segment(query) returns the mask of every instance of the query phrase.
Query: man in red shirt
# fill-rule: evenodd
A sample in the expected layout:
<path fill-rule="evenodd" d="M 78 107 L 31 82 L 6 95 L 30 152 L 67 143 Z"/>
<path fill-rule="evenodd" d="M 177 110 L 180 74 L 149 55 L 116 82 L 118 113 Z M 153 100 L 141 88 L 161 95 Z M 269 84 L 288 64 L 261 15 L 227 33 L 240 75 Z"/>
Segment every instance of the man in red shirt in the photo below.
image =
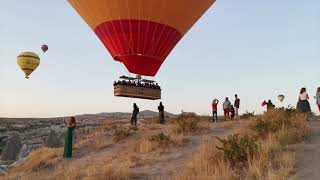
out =
<path fill-rule="evenodd" d="M 214 99 L 212 103 L 212 108 L 213 118 L 213 122 L 217 123 L 216 122 L 218 121 L 217 112 L 217 106 L 219 102 L 219 100 L 215 99 Z"/>

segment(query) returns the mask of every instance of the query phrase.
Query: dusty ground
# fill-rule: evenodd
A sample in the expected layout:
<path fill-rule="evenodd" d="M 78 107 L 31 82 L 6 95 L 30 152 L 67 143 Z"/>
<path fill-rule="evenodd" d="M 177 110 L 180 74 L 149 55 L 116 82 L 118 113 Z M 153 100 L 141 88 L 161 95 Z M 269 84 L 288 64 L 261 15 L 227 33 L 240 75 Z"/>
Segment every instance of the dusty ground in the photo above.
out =
<path fill-rule="evenodd" d="M 155 128 L 154 130 L 145 130 L 142 123 L 139 128 L 140 133 L 138 133 L 119 143 L 113 143 L 110 132 L 105 134 L 105 135 L 97 137 L 107 145 L 99 151 L 91 149 L 96 145 L 92 143 L 97 142 L 96 138 L 94 142 L 89 142 L 83 145 L 79 149 L 75 151 L 74 157 L 70 164 L 73 168 L 80 170 L 86 169 L 87 165 L 94 162 L 104 161 L 102 162 L 110 161 L 121 156 L 134 156 L 142 161 L 141 165 L 136 166 L 129 168 L 133 173 L 133 179 L 171 179 L 170 177 L 187 163 L 205 142 L 210 141 L 210 142 L 214 141 L 216 136 L 223 137 L 234 133 L 234 129 L 245 124 L 246 123 L 238 123 L 222 122 L 216 124 L 212 123 L 209 130 L 199 134 L 187 136 L 188 142 L 183 146 L 169 149 L 164 152 L 146 153 L 147 154 L 139 153 L 135 153 L 133 149 L 137 142 L 146 136 L 146 132 L 151 135 L 162 131 L 166 131 L 167 126 L 159 126 L 159 129 Z M 124 126 L 129 126 L 129 124 L 125 124 Z"/>
<path fill-rule="evenodd" d="M 319 180 L 320 178 L 320 172 L 319 167 L 320 169 L 320 119 L 318 118 L 312 118 L 310 122 L 311 133 L 310 138 L 305 143 L 298 145 L 297 150 L 297 171 L 296 175 L 291 179 L 293 180 Z"/>
<path fill-rule="evenodd" d="M 135 174 L 135 179 L 170 179 L 171 175 L 173 175 L 178 169 L 183 167 L 189 160 L 191 160 L 193 154 L 197 152 L 201 145 L 207 141 L 212 141 L 217 136 L 221 137 L 232 134 L 234 132 L 232 129 L 222 128 L 216 128 L 212 127 L 208 133 L 201 135 L 194 136 L 190 137 L 190 142 L 183 147 L 169 152 L 162 155 L 157 162 L 151 165 L 144 166 L 132 169 Z"/>

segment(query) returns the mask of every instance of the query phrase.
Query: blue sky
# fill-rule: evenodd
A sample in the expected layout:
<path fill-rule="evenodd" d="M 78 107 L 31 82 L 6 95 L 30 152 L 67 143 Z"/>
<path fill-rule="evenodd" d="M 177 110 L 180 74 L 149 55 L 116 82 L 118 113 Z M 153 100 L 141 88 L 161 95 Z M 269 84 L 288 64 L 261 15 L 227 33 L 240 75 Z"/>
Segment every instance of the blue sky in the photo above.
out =
<path fill-rule="evenodd" d="M 163 102 L 167 111 L 178 113 L 182 111 L 193 111 L 203 115 L 211 113 L 210 104 L 213 98 L 217 98 L 222 101 L 225 96 L 233 97 L 236 92 L 241 100 L 241 112 L 248 111 L 261 112 L 265 109 L 260 106 L 263 99 L 272 99 L 278 106 L 292 104 L 296 104 L 299 90 L 303 86 L 307 87 L 309 94 L 314 96 L 316 87 L 320 86 L 320 0 L 301 1 L 295 0 L 271 0 L 267 1 L 247 0 L 238 1 L 224 0 L 218 0 L 191 30 L 187 34 L 176 47 L 163 65 L 155 78 L 163 87 Z M 136 102 L 142 109 L 156 110 L 159 101 L 151 101 L 113 97 L 113 81 L 122 74 L 127 74 L 123 66 L 113 60 L 93 32 L 65 0 L 30 0 L 26 1 L 16 0 L 1 0 L 0 12 L 0 117 L 47 117 L 91 113 L 119 111 L 131 111 L 132 103 Z M 32 75 L 30 80 L 25 80 L 23 74 L 16 64 L 16 56 L 23 50 L 33 51 L 41 55 L 41 65 Z M 47 55 L 41 52 L 40 47 L 44 42 L 50 46 Z M 285 94 L 286 98 L 282 105 L 277 99 L 277 94 Z M 312 98 L 310 102 L 314 111 L 316 111 L 315 102 Z"/>

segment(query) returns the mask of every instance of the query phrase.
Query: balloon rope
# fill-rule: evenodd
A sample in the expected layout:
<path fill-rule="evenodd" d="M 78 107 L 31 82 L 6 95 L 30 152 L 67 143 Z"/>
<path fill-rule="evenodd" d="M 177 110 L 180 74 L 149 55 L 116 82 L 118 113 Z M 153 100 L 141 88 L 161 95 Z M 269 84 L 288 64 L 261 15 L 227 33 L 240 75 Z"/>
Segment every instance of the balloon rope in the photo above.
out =
<path fill-rule="evenodd" d="M 140 5 L 141 7 L 140 2 L 138 6 L 139 8 L 138 12 L 139 10 L 138 14 L 139 12 L 139 16 L 138 20 L 139 18 L 138 24 L 139 22 L 138 27 L 138 48 L 137 46 L 138 53 L 142 53 L 140 51 L 140 30 L 141 26 L 140 28 L 141 24 L 141 9 Z"/>
<path fill-rule="evenodd" d="M 127 37 L 124 31 L 124 29 L 121 19 L 126 19 L 120 16 L 121 13 L 120 12 L 118 18 L 120 21 L 119 20 L 121 28 L 122 33 L 122 37 L 126 39 L 123 40 L 127 42 L 124 43 L 126 47 L 125 48 L 125 53 L 130 53 L 131 52 L 130 49 L 130 45 L 129 45 Z"/>
<path fill-rule="evenodd" d="M 106 33 L 106 32 L 110 35 L 111 35 L 105 23 L 103 23 L 101 29 L 102 27 L 102 30 L 103 36 L 100 36 L 104 38 L 102 38 L 106 43 L 104 44 L 109 44 L 108 48 L 110 49 L 110 53 L 112 56 L 113 52 L 114 54 L 118 54 L 119 50 L 118 49 L 114 49 L 114 47 L 117 48 L 117 47 L 112 38 L 111 37 L 111 41 L 108 41 L 110 40 L 106 37 L 108 37 Z M 98 8 L 98 13 L 101 14 L 101 10 L 99 9 Z M 107 9 L 108 9 L 108 6 L 104 7 Z M 99 27 L 100 29 L 100 26 Z"/>
<path fill-rule="evenodd" d="M 162 35 L 166 26 L 163 26 L 162 32 L 161 33 L 157 41 L 157 43 L 155 43 L 156 46 L 152 48 L 155 49 L 155 54 L 158 54 L 159 53 L 159 49 L 162 49 L 160 48 L 164 45 L 159 43 L 160 39 L 163 39 L 163 41 L 162 41 L 163 43 L 166 38 L 167 40 L 167 36 L 171 33 L 165 33 L 165 37 L 163 38 L 161 38 Z M 161 7 L 159 7 L 163 10 L 161 11 L 166 13 L 166 1 L 162 1 Z M 162 19 L 159 19 L 165 23 L 162 24 L 169 24 L 168 21 L 168 19 L 166 18 Z"/>
<path fill-rule="evenodd" d="M 142 53 L 145 54 L 146 54 L 145 49 L 146 51 L 146 44 L 149 44 L 146 42 L 150 41 L 146 38 L 148 37 L 149 29 L 151 18 L 151 13 L 146 13 L 148 14 L 146 20 L 147 18 L 148 23 L 147 26 L 146 33 L 144 41 L 144 45 Z M 141 2 L 140 5 L 142 4 Z"/>
<path fill-rule="evenodd" d="M 131 50 L 130 53 L 134 53 L 133 43 L 132 32 L 131 16 L 129 5 L 129 1 L 131 0 L 127 0 L 127 8 L 129 20 L 129 27 L 130 31 L 129 29 L 130 35 L 130 39 L 129 43 L 130 49 Z"/>
<path fill-rule="evenodd" d="M 158 54 L 162 55 L 161 59 L 164 59 L 167 54 L 169 54 L 165 51 L 167 50 L 168 51 L 166 48 L 165 44 L 169 44 L 170 42 L 170 46 L 167 47 L 173 47 L 175 42 L 177 41 L 172 41 L 177 37 L 176 34 L 177 33 L 174 29 L 170 29 L 170 31 L 171 32 L 167 33 L 165 40 L 167 41 L 163 41 L 163 42 L 159 47 L 157 51 L 157 55 Z M 163 6 L 163 10 L 165 13 L 166 9 L 166 8 L 170 8 L 167 4 L 166 5 L 167 1 L 163 1 L 164 5 Z M 167 24 L 169 24 L 168 21 L 170 20 L 166 19 L 165 20 Z"/>

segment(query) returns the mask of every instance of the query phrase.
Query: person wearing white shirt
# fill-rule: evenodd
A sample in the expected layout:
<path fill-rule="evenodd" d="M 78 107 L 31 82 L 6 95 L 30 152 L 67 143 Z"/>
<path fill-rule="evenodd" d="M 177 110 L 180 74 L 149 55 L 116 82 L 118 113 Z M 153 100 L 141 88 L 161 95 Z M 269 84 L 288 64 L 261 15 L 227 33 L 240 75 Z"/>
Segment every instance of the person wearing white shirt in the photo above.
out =
<path fill-rule="evenodd" d="M 299 100 L 297 105 L 297 109 L 302 112 L 311 112 L 311 108 L 309 103 L 308 101 L 309 97 L 307 91 L 306 93 L 306 88 L 301 88 L 301 89 L 298 100 Z"/>

